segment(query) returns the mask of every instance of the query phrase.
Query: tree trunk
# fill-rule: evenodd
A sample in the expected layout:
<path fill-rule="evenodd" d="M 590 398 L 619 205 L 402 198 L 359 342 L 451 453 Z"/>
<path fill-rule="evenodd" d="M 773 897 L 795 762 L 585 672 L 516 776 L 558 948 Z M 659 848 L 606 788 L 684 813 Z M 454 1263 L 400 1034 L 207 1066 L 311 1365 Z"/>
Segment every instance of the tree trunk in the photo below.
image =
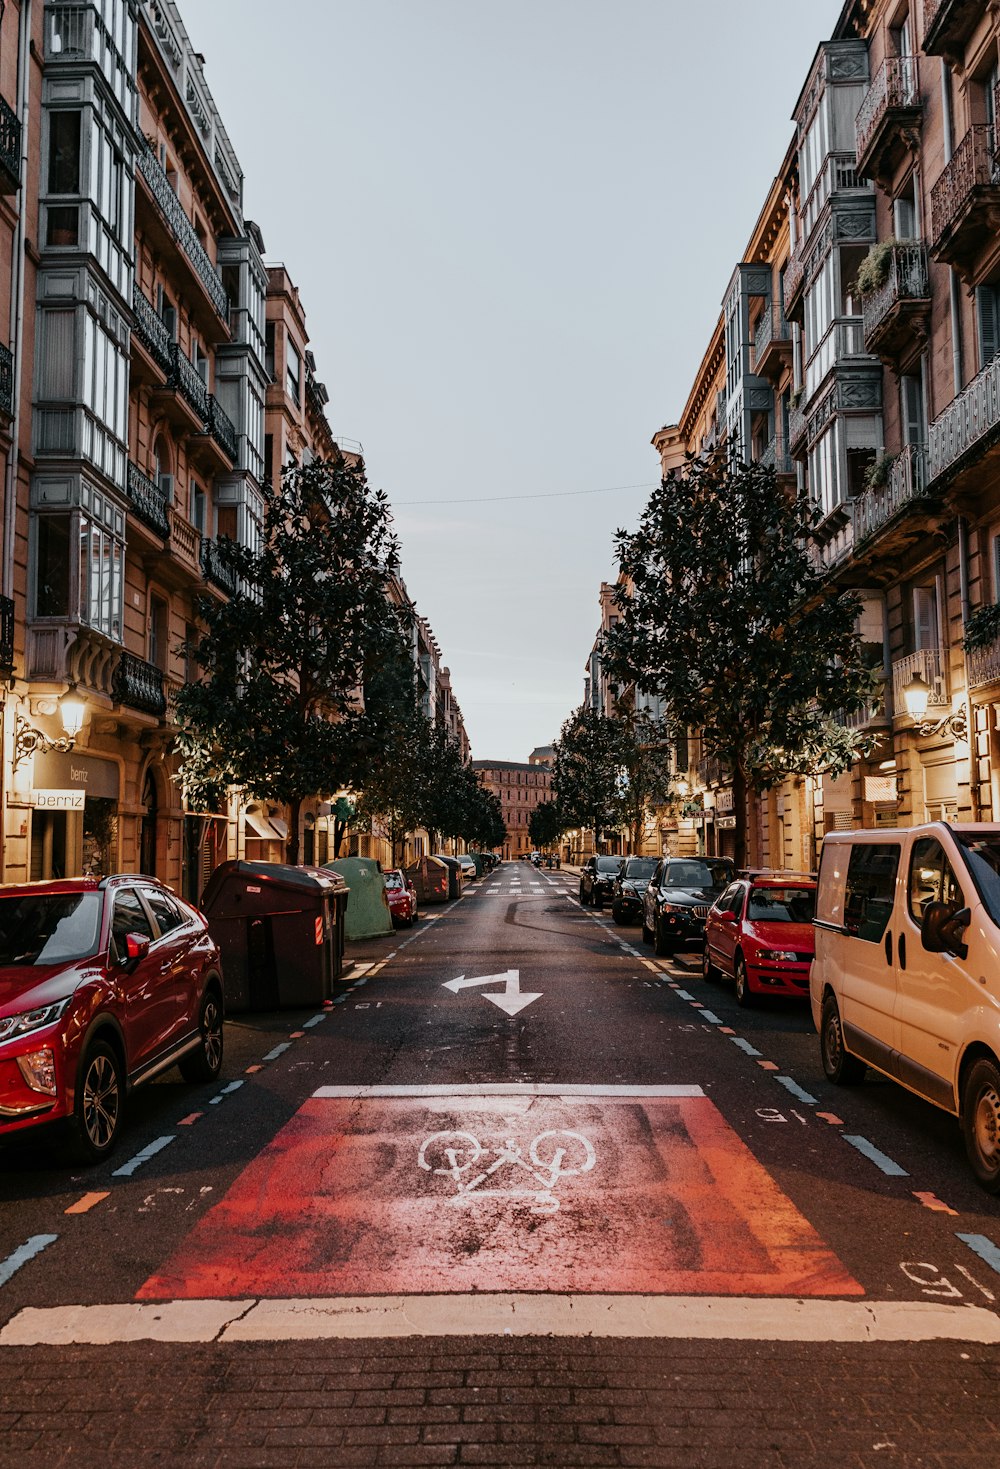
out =
<path fill-rule="evenodd" d="M 287 860 L 290 865 L 298 865 L 299 861 L 300 839 L 300 818 L 302 801 L 302 797 L 294 797 L 289 804 L 290 811 L 289 824 L 289 836 L 287 844 Z"/>
<path fill-rule="evenodd" d="M 346 830 L 347 822 L 335 816 L 334 821 L 334 842 L 333 859 L 336 860 L 340 854 L 340 849 Z"/>
<path fill-rule="evenodd" d="M 735 851 L 734 856 L 737 869 L 744 869 L 747 865 L 747 785 L 745 777 L 739 766 L 735 765 L 733 771 L 732 787 L 733 791 L 733 808 L 735 819 Z"/>

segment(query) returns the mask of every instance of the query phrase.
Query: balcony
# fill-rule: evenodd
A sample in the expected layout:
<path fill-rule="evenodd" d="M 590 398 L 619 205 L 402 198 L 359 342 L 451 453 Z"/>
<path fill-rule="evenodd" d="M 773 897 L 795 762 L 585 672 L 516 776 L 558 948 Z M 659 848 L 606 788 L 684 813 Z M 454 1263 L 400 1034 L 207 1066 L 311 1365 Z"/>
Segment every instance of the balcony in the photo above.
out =
<path fill-rule="evenodd" d="M 697 767 L 698 783 L 706 789 L 724 782 L 730 779 L 728 772 L 721 761 L 714 756 L 700 760 Z"/>
<path fill-rule="evenodd" d="M 214 395 L 209 395 L 206 423 L 209 432 L 228 457 L 235 464 L 238 457 L 238 437 L 236 428 Z"/>
<path fill-rule="evenodd" d="M 207 426 L 210 412 L 210 396 L 206 382 L 196 367 L 176 343 L 172 343 L 172 362 L 167 381 L 167 385 L 178 392 Z"/>
<path fill-rule="evenodd" d="M 788 476 L 794 478 L 796 472 L 795 463 L 780 435 L 774 435 L 757 460 L 760 465 L 772 468 L 779 479 Z"/>
<path fill-rule="evenodd" d="M 1000 637 L 989 644 L 969 652 L 966 656 L 966 664 L 969 689 L 976 690 L 1000 682 Z"/>
<path fill-rule="evenodd" d="M 887 727 L 889 719 L 885 704 L 885 686 L 880 693 L 872 700 L 866 702 L 858 708 L 849 712 L 841 711 L 837 718 L 837 722 L 846 729 L 857 732 L 879 727 Z"/>
<path fill-rule="evenodd" d="M 919 91 L 919 78 L 917 57 L 889 57 L 878 70 L 856 118 L 857 169 L 859 173 L 886 185 L 908 152 L 919 150 L 919 136 L 923 109 Z"/>
<path fill-rule="evenodd" d="M 13 417 L 13 356 L 6 346 L 0 344 L 0 414 L 8 418 Z"/>
<path fill-rule="evenodd" d="M 127 473 L 127 498 L 135 517 L 164 540 L 169 539 L 170 527 L 166 495 L 158 485 L 139 470 L 133 462 L 129 461 Z"/>
<path fill-rule="evenodd" d="M 927 54 L 944 56 L 954 61 L 962 61 L 964 48 L 976 25 L 984 16 L 983 0 L 925 0 L 923 49 Z"/>
<path fill-rule="evenodd" d="M 754 370 L 757 375 L 775 380 L 791 365 L 792 355 L 791 327 L 779 302 L 769 302 L 757 323 L 754 338 Z"/>
<path fill-rule="evenodd" d="M 928 493 L 927 453 L 923 447 L 908 445 L 890 464 L 885 483 L 872 487 L 854 501 L 852 509 L 855 549 L 860 553 L 865 543 L 877 537 L 882 541 L 889 528 L 901 532 L 894 539 L 901 542 L 916 538 L 937 524 L 935 496 Z"/>
<path fill-rule="evenodd" d="M 806 456 L 806 446 L 808 438 L 808 417 L 800 407 L 794 407 L 789 409 L 788 428 L 788 443 L 791 456 L 798 460 L 804 460 Z"/>
<path fill-rule="evenodd" d="M 228 596 L 234 596 L 237 584 L 236 574 L 218 543 L 210 537 L 204 536 L 201 539 L 201 567 L 206 582 L 223 592 Z"/>
<path fill-rule="evenodd" d="M 931 202 L 933 232 L 931 254 L 937 260 L 953 266 L 970 283 L 976 257 L 1000 226 L 1000 186 L 992 128 L 980 123 L 969 129 L 932 189 Z"/>
<path fill-rule="evenodd" d="M 929 684 L 928 707 L 951 707 L 951 702 L 948 683 L 947 652 L 940 648 L 925 648 L 892 662 L 893 709 L 906 715 L 904 691 L 916 672 Z"/>
<path fill-rule="evenodd" d="M 928 446 L 928 479 L 933 482 L 946 475 L 954 480 L 973 465 L 978 469 L 984 456 L 995 448 L 1000 437 L 1000 358 L 994 358 L 930 426 Z"/>
<path fill-rule="evenodd" d="M 0 193 L 12 195 L 17 193 L 20 182 L 21 160 L 21 126 L 16 114 L 6 101 L 0 96 Z"/>
<path fill-rule="evenodd" d="M 867 358 L 867 352 L 864 335 L 864 324 L 862 316 L 848 316 L 835 319 L 806 365 L 803 401 L 807 406 L 811 405 L 834 368 L 847 358 Z"/>
<path fill-rule="evenodd" d="M 899 372 L 906 372 L 918 361 L 929 332 L 931 302 L 926 248 L 923 243 L 893 244 L 885 283 L 863 297 L 864 336 L 866 348 Z"/>
<path fill-rule="evenodd" d="M 786 314 L 790 321 L 802 321 L 802 297 L 805 280 L 805 259 L 803 253 L 797 252 L 790 257 L 785 270 L 783 281 Z"/>
<path fill-rule="evenodd" d="M 13 671 L 14 661 L 14 632 L 15 604 L 11 598 L 0 595 L 0 679 L 8 679 Z"/>
<path fill-rule="evenodd" d="M 173 364 L 174 343 L 169 332 L 152 303 L 136 284 L 133 289 L 132 306 L 134 320 L 132 334 L 164 375 L 169 375 Z"/>
<path fill-rule="evenodd" d="M 147 142 L 142 139 L 137 157 L 138 171 L 148 187 L 169 237 L 179 248 L 181 254 L 221 321 L 228 326 L 229 316 L 228 298 L 217 271 L 195 231 L 157 158 Z"/>
<path fill-rule="evenodd" d="M 111 696 L 116 704 L 159 718 L 165 716 L 166 704 L 162 672 L 158 667 L 135 655 L 123 650 L 113 672 L 111 680 Z"/>

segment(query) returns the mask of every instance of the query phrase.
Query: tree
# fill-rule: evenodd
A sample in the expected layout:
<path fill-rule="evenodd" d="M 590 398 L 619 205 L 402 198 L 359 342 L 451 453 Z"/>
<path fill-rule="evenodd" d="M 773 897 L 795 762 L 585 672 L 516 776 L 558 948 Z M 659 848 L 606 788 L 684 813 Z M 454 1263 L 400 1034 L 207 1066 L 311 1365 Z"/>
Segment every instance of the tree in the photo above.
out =
<path fill-rule="evenodd" d="M 555 755 L 553 788 L 559 809 L 567 823 L 594 830 L 595 845 L 600 846 L 603 832 L 619 828 L 622 769 L 620 733 L 614 721 L 598 711 L 581 706 L 564 724 L 554 747 Z"/>
<path fill-rule="evenodd" d="M 676 794 L 673 786 L 669 746 L 669 731 L 663 723 L 642 710 L 622 710 L 616 716 L 621 764 L 618 805 L 619 819 L 628 831 L 631 852 L 639 852 L 642 846 L 648 813 L 667 804 Z"/>
<path fill-rule="evenodd" d="M 847 732 L 837 718 L 862 706 L 878 682 L 865 660 L 857 628 L 859 598 L 832 585 L 809 557 L 808 544 L 821 515 L 812 501 L 781 489 L 771 468 L 729 463 L 721 453 L 688 462 L 668 476 L 651 498 L 634 533 L 619 532 L 616 540 L 623 581 L 618 594 L 619 620 L 606 637 L 605 655 L 610 676 L 660 696 L 673 727 L 700 727 L 705 755 L 722 759 L 732 772 L 737 831 L 736 859 L 746 861 L 746 791 L 760 792 L 790 773 L 842 773 L 863 748 L 866 738 Z"/>
<path fill-rule="evenodd" d="M 286 802 L 290 809 L 289 861 L 298 862 L 300 804 L 309 796 L 331 794 L 345 783 L 358 745 L 359 692 L 367 662 L 398 637 L 398 621 L 385 593 L 399 562 L 386 497 L 368 487 L 362 464 L 340 459 L 285 471 L 279 486 L 266 488 L 262 538 L 258 549 L 223 541 L 221 552 L 238 577 L 238 591 L 225 603 L 203 599 L 203 631 L 189 646 L 202 676 L 177 692 L 181 786 L 196 809 L 212 809 L 229 786 L 235 786 L 258 798 Z"/>
<path fill-rule="evenodd" d="M 539 803 L 532 812 L 528 824 L 529 836 L 534 848 L 541 850 L 548 849 L 556 845 L 565 831 L 568 825 L 557 802 L 548 801 Z"/>

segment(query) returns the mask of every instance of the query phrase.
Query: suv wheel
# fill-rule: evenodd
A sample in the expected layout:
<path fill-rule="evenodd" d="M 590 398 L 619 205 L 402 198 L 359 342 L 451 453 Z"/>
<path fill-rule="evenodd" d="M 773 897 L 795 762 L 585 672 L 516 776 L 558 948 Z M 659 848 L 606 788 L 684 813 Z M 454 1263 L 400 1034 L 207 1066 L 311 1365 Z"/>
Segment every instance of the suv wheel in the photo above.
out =
<path fill-rule="evenodd" d="M 647 945 L 653 943 L 654 936 L 653 932 L 647 925 L 644 911 L 643 910 L 642 921 L 642 941 Z"/>
<path fill-rule="evenodd" d="M 74 1153 L 84 1163 L 99 1163 L 113 1151 L 120 1132 L 124 1101 L 124 1092 L 121 1063 L 115 1050 L 105 1041 L 96 1040 L 87 1048 L 78 1073 L 73 1117 Z"/>
<path fill-rule="evenodd" d="M 820 1034 L 821 1057 L 825 1076 L 835 1085 L 856 1085 L 862 1081 L 866 1069 L 864 1063 L 846 1051 L 843 1038 L 842 1023 L 837 1002 L 833 994 L 827 994 L 823 1003 Z"/>
<path fill-rule="evenodd" d="M 186 1081 L 194 1083 L 214 1082 L 221 1070 L 223 1055 L 223 1021 L 221 1004 L 215 988 L 206 991 L 202 1000 L 199 1018 L 199 1047 L 179 1062 L 180 1073 Z"/>
<path fill-rule="evenodd" d="M 962 1127 L 968 1160 L 980 1185 L 991 1194 L 1000 1193 L 1000 1068 L 992 1058 L 983 1057 L 975 1062 L 968 1071 L 962 1090 Z"/>
<path fill-rule="evenodd" d="M 658 957 L 671 957 L 675 951 L 675 944 L 665 936 L 659 915 L 655 920 L 654 938 L 655 942 L 654 947 Z"/>

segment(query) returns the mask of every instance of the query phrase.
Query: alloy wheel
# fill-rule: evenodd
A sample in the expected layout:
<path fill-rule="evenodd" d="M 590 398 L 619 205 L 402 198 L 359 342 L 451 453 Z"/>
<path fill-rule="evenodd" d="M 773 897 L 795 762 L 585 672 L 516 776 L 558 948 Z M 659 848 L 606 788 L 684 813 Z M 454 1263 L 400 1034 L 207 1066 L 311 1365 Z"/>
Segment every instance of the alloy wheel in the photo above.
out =
<path fill-rule="evenodd" d="M 109 1056 L 103 1053 L 97 1053 L 88 1065 L 83 1085 L 83 1121 L 87 1136 L 94 1149 L 100 1151 L 107 1149 L 117 1130 L 121 1101 L 119 1079 L 114 1065 Z"/>

